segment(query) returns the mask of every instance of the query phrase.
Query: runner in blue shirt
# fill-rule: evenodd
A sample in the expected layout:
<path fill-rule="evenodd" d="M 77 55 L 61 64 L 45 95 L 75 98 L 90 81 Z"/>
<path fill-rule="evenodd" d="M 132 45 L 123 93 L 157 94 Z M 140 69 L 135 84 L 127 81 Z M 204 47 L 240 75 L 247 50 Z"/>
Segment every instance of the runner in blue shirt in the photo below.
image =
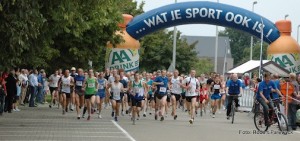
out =
<path fill-rule="evenodd" d="M 164 116 L 166 103 L 167 96 L 168 78 L 166 75 L 166 70 L 163 70 L 161 74 L 161 71 L 157 71 L 158 75 L 154 81 L 153 83 L 157 88 L 155 94 L 156 99 L 155 114 L 155 120 L 157 120 L 158 111 L 159 112 L 160 112 L 159 116 L 162 118 L 159 120 L 163 121 L 164 120 Z M 158 107 L 160 107 L 160 110 L 158 110 Z"/>
<path fill-rule="evenodd" d="M 237 74 L 233 74 L 232 77 L 232 79 L 227 82 L 226 91 L 225 93 L 228 93 L 230 95 L 239 95 L 242 91 L 242 84 L 238 79 L 238 78 Z M 237 108 L 238 103 L 238 99 L 237 97 L 229 96 L 228 99 L 227 111 L 226 116 L 227 114 L 227 118 L 229 121 L 230 116 L 229 116 L 231 112 L 231 109 L 232 101 L 235 100 L 236 106 Z"/>
<path fill-rule="evenodd" d="M 264 79 L 263 81 L 259 83 L 257 95 L 256 97 L 258 102 L 263 106 L 264 116 L 266 126 L 270 126 L 269 119 L 269 115 L 272 115 L 272 114 L 274 107 L 270 94 L 272 93 L 270 92 L 279 92 L 277 93 L 281 94 L 280 92 L 273 81 L 270 80 L 270 73 L 265 73 L 264 75 Z M 269 114 L 269 109 L 271 109 L 271 113 Z"/>

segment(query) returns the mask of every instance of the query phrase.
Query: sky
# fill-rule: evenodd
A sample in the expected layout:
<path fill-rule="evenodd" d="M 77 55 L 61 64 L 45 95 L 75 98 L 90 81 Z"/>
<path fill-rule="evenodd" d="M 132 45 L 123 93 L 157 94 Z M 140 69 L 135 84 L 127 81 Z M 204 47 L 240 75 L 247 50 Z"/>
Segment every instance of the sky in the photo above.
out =
<path fill-rule="evenodd" d="M 292 24 L 292 36 L 295 40 L 297 37 L 297 28 L 300 23 L 300 0 L 257 0 L 257 4 L 254 7 L 254 12 L 268 19 L 274 23 L 279 20 L 283 20 L 286 14 L 288 14 L 287 20 L 291 20 Z M 185 25 L 177 26 L 177 29 L 182 32 L 182 35 L 201 36 L 215 36 L 216 32 L 216 28 L 214 25 L 198 24 L 191 24 Z M 146 12 L 159 7 L 175 3 L 175 0 L 137 0 L 138 4 L 145 1 L 144 10 Z M 252 4 L 255 0 L 223 0 L 219 0 L 220 3 L 228 4 L 234 6 L 246 9 L 252 11 Z M 177 0 L 177 2 L 198 1 L 205 1 L 203 0 Z M 204 0 L 206 1 L 217 2 L 217 0 Z M 223 27 L 219 27 L 219 31 L 224 29 Z M 172 27 L 168 29 L 173 29 Z"/>

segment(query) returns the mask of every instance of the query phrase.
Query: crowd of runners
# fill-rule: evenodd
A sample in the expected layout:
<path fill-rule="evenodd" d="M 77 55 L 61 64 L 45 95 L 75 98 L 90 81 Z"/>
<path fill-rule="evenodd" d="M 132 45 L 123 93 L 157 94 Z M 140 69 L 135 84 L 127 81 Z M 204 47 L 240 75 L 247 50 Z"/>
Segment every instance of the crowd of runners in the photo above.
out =
<path fill-rule="evenodd" d="M 85 118 L 90 121 L 93 115 L 97 115 L 97 118 L 102 118 L 102 111 L 110 106 L 112 107 L 111 115 L 117 122 L 120 116 L 129 115 L 134 125 L 141 117 L 152 116 L 156 120 L 164 121 L 165 118 L 169 113 L 175 121 L 178 116 L 177 112 L 181 111 L 186 112 L 190 117 L 186 120 L 191 124 L 193 124 L 195 117 L 207 112 L 214 118 L 219 111 L 228 109 L 226 113 L 227 119 L 230 119 L 230 106 L 233 99 L 227 98 L 227 94 L 232 95 L 238 95 L 243 93 L 243 89 L 250 89 L 256 92 L 256 98 L 263 106 L 266 115 L 268 111 L 268 105 L 272 108 L 270 97 L 277 99 L 282 96 L 279 90 L 280 80 L 276 74 L 272 74 L 272 80 L 268 80 L 271 76 L 265 73 L 264 83 L 258 83 L 262 81 L 255 76 L 251 80 L 249 75 L 239 76 L 233 73 L 226 78 L 220 74 L 212 73 L 208 75 L 202 74 L 196 77 L 196 70 L 191 70 L 189 74 L 183 74 L 176 70 L 172 73 L 165 70 L 159 70 L 152 72 L 126 72 L 123 70 L 111 70 L 107 69 L 102 72 L 98 72 L 92 69 L 87 70 L 72 68 L 70 70 L 66 69 L 65 70 L 59 69 L 48 76 L 44 70 L 11 69 L 10 73 L 5 72 L 1 72 L 0 84 L 0 115 L 4 112 L 20 111 L 19 105 L 25 106 L 28 101 L 30 107 L 38 107 L 37 103 L 44 104 L 49 104 L 49 108 L 60 108 L 63 115 L 71 111 L 76 111 L 76 116 L 78 120 Z M 51 95 L 51 100 L 46 102 L 46 95 Z M 291 78 L 297 80 L 296 75 L 291 74 Z M 297 99 L 300 96 L 295 95 Z"/>

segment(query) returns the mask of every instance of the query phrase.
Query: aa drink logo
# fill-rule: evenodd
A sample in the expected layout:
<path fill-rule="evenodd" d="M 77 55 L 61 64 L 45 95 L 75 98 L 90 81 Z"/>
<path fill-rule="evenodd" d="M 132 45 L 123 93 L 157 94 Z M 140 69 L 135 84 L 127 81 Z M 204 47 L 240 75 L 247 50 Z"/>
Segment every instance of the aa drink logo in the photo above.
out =
<path fill-rule="evenodd" d="M 108 48 L 106 56 L 107 55 L 108 60 L 106 60 L 106 68 L 113 69 L 123 69 L 126 71 L 131 71 L 138 70 L 139 68 L 139 50 L 137 49 L 130 49 Z"/>
<path fill-rule="evenodd" d="M 293 53 L 289 54 L 274 54 L 269 56 L 269 60 L 271 60 L 275 62 L 292 73 L 300 73 L 300 69 L 299 54 Z"/>

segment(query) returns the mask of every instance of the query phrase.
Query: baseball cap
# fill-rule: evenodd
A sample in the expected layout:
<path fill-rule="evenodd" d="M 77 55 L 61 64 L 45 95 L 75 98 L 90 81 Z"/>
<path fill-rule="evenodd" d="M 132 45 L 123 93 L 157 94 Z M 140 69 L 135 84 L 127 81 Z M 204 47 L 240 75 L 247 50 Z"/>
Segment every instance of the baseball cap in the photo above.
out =
<path fill-rule="evenodd" d="M 77 68 L 73 67 L 72 66 L 71 71 L 75 71 L 76 69 Z"/>

